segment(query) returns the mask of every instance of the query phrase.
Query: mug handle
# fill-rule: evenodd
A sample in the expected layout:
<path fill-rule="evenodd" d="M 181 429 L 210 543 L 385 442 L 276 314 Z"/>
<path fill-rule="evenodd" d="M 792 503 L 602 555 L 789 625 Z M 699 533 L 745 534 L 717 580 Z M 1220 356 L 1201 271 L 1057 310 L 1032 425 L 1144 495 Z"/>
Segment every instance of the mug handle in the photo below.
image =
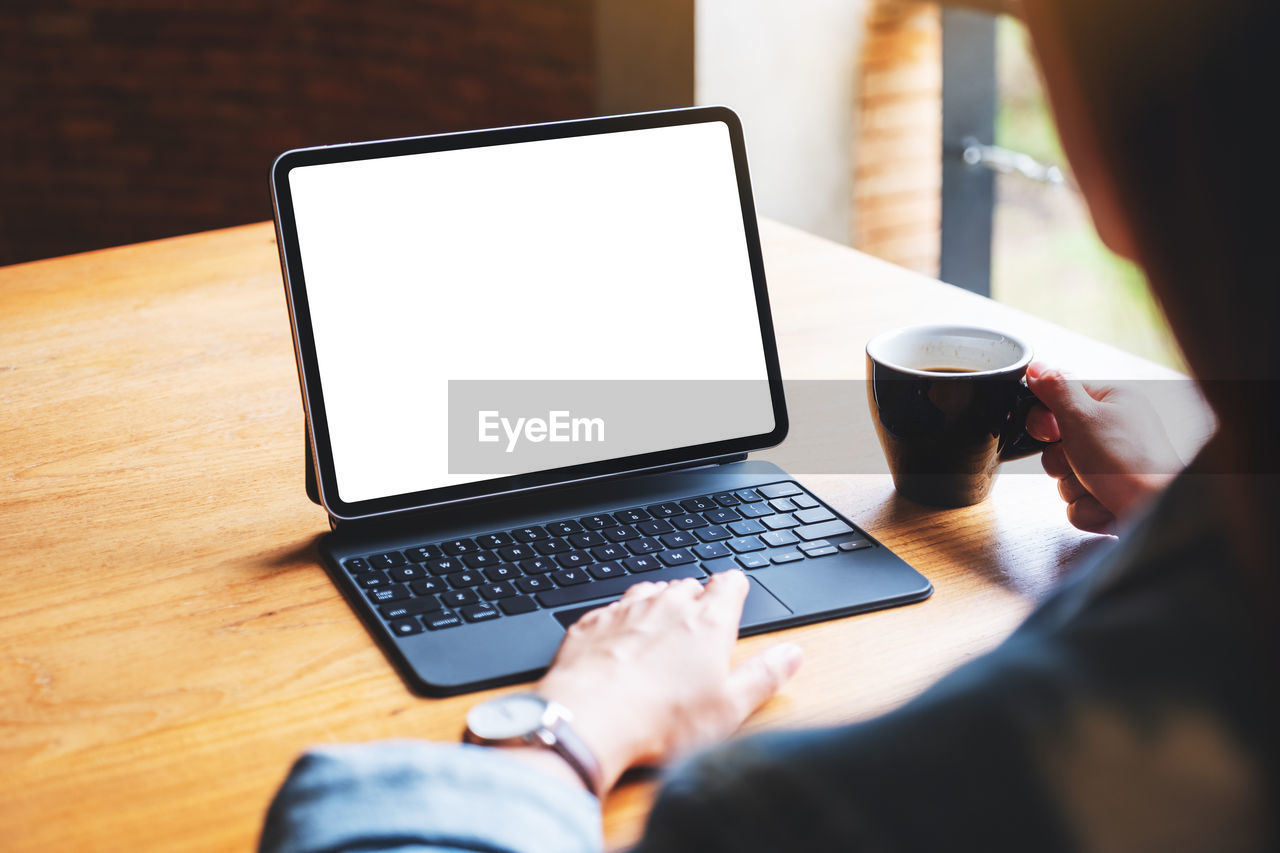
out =
<path fill-rule="evenodd" d="M 1027 457 L 1038 453 L 1055 442 L 1043 442 L 1030 435 L 1026 429 L 1026 420 L 1031 408 L 1039 401 L 1026 384 L 1019 382 L 1016 387 L 1016 400 L 1014 410 L 1001 437 L 1000 461 L 1009 461 Z"/>

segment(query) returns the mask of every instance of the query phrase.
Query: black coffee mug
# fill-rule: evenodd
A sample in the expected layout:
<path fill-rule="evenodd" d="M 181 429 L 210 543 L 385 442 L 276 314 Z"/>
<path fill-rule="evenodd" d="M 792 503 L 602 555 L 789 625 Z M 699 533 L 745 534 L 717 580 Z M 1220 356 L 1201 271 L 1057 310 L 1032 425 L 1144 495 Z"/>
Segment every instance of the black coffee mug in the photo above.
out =
<path fill-rule="evenodd" d="M 866 344 L 868 397 L 873 419 L 898 492 L 920 504 L 955 507 L 979 503 L 989 494 L 999 463 L 1037 453 L 1046 445 L 1026 433 L 1026 416 L 1036 399 L 1023 381 L 1033 353 L 1029 347 L 1013 336 L 985 328 L 954 325 L 934 325 L 905 328 L 881 334 Z"/>

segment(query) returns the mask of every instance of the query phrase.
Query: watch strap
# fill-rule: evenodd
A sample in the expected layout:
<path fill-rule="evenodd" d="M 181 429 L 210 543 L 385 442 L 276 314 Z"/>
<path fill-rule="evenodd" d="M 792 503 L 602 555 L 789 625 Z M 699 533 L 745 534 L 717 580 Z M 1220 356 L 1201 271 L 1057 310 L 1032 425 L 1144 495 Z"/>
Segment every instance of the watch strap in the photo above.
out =
<path fill-rule="evenodd" d="M 602 770 L 592 750 L 581 738 L 570 723 L 571 715 L 565 708 L 554 703 L 548 703 L 556 712 L 555 720 L 535 735 L 541 743 L 561 756 L 580 777 L 590 793 L 598 797 L 602 796 Z M 550 738 L 542 737 L 549 732 Z"/>

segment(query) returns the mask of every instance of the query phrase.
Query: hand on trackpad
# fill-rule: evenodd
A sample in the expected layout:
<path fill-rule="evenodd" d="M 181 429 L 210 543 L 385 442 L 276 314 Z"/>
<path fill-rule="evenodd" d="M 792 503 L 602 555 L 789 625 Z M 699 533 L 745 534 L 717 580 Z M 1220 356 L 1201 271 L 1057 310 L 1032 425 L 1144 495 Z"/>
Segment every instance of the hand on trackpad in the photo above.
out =
<path fill-rule="evenodd" d="M 740 624 L 740 628 L 748 628 L 758 624 L 779 619 L 789 615 L 792 611 L 779 602 L 771 593 L 749 576 L 749 592 L 744 604 L 743 614 Z M 618 599 L 600 600 L 588 606 L 555 612 L 555 617 L 566 630 L 586 613 L 609 604 Z"/>

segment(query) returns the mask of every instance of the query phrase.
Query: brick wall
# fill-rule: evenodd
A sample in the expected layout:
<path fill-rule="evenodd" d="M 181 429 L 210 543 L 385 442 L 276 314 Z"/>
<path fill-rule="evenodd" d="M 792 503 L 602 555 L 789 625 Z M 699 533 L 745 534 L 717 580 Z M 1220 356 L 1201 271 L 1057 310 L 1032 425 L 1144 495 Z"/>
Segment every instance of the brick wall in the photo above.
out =
<path fill-rule="evenodd" d="M 868 5 L 866 38 L 860 69 L 858 132 L 853 155 L 854 226 L 851 244 L 862 250 L 911 269 L 937 276 L 939 265 L 941 210 L 941 20 L 938 4 L 914 0 L 872 0 Z"/>
<path fill-rule="evenodd" d="M 0 6 L 0 264 L 270 218 L 267 172 L 274 156 L 289 147 L 591 115 L 595 105 L 592 0 L 443 0 L 343 2 L 332 0 L 9 0 Z"/>

